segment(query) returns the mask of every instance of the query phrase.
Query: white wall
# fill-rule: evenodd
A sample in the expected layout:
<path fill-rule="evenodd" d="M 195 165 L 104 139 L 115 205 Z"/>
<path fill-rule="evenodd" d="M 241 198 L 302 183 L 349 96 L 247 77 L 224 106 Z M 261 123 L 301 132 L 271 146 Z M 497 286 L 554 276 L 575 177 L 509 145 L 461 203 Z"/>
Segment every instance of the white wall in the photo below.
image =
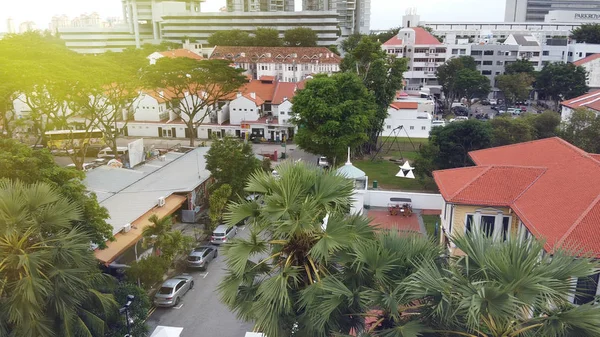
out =
<path fill-rule="evenodd" d="M 291 114 L 292 104 L 288 99 L 276 107 L 275 109 L 275 106 L 273 106 L 273 113 L 278 119 L 278 123 L 281 125 L 292 125 L 289 121 L 291 117 Z"/>
<path fill-rule="evenodd" d="M 586 70 L 588 74 L 587 75 L 587 82 L 586 80 L 587 85 L 591 88 L 600 88 L 600 59 L 597 59 L 590 61 L 582 65 Z"/>
<path fill-rule="evenodd" d="M 189 119 L 188 115 L 183 111 L 192 110 L 194 106 L 199 106 L 202 102 L 202 98 L 196 95 L 187 95 L 180 103 L 180 109 L 181 111 L 179 115 L 182 120 L 187 122 Z M 195 114 L 194 119 L 195 123 L 196 122 L 200 121 L 205 114 L 205 111 L 211 107 L 204 106 L 202 110 Z M 206 117 L 203 122 L 207 121 L 208 117 Z"/>
<path fill-rule="evenodd" d="M 153 97 L 147 94 L 143 93 L 135 99 L 133 104 L 134 120 L 137 121 L 160 121 L 160 114 L 167 112 L 166 105 L 165 103 L 160 103 Z"/>
<path fill-rule="evenodd" d="M 230 102 L 229 106 L 230 120 L 230 124 L 234 124 L 238 125 L 242 123 L 242 121 L 257 121 L 260 117 L 260 107 L 257 107 L 255 102 L 243 96 L 240 96 Z"/>
<path fill-rule="evenodd" d="M 600 53 L 600 44 L 573 43 L 568 45 L 568 53 L 567 62 L 574 62 L 584 58 L 589 54 Z"/>
<path fill-rule="evenodd" d="M 364 204 L 373 207 L 387 207 L 390 202 L 390 198 L 409 198 L 412 200 L 411 204 L 414 209 L 443 210 L 442 209 L 444 205 L 444 201 L 441 194 L 404 192 L 390 191 L 384 191 L 368 190 L 365 195 Z M 397 178 L 401 180 L 406 178 Z"/>
<path fill-rule="evenodd" d="M 414 138 L 428 138 L 431 130 L 431 124 L 432 118 L 430 114 L 425 112 L 417 112 L 417 110 L 405 109 L 397 110 L 393 108 L 388 108 L 388 116 L 384 121 L 383 130 L 381 134 L 384 136 L 389 136 L 392 131 L 399 126 L 403 126 L 403 129 L 398 131 L 397 133 L 399 137 L 404 137 L 408 136 Z M 416 118 L 420 116 L 425 118 Z"/>

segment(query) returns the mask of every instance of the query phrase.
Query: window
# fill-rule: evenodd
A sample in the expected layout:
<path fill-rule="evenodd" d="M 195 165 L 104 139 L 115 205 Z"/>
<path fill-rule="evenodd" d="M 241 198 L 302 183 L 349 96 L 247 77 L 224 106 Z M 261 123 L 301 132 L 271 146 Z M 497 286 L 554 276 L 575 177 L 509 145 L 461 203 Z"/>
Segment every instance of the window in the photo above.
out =
<path fill-rule="evenodd" d="M 491 70 L 483 70 L 482 73 L 482 75 L 490 75 L 492 74 Z"/>
<path fill-rule="evenodd" d="M 483 61 L 483 65 L 493 65 L 493 61 Z"/>
<path fill-rule="evenodd" d="M 538 52 L 533 52 L 533 56 L 538 56 L 541 54 Z"/>
<path fill-rule="evenodd" d="M 285 111 L 281 111 L 280 114 L 281 115 L 285 115 Z"/>
<path fill-rule="evenodd" d="M 579 305 L 585 304 L 593 301 L 596 294 L 600 274 L 593 274 L 595 275 L 585 277 L 581 277 L 577 279 L 576 290 L 575 288 L 574 304 Z"/>
<path fill-rule="evenodd" d="M 568 52 L 568 56 L 571 57 L 573 56 L 573 52 Z"/>
<path fill-rule="evenodd" d="M 391 129 L 391 125 L 387 125 L 387 129 Z"/>
<path fill-rule="evenodd" d="M 421 129 L 422 130 L 426 130 L 426 126 L 422 126 Z"/>
<path fill-rule="evenodd" d="M 484 51 L 483 55 L 494 55 L 494 54 L 493 50 L 488 50 Z"/>
<path fill-rule="evenodd" d="M 471 51 L 471 56 L 480 56 L 482 55 L 482 51 Z"/>
<path fill-rule="evenodd" d="M 452 53 L 453 55 L 457 55 L 459 51 L 458 49 L 452 49 Z"/>
<path fill-rule="evenodd" d="M 414 126 L 410 126 L 409 128 L 410 130 L 414 130 Z"/>
<path fill-rule="evenodd" d="M 466 55 L 466 49 L 460 49 L 460 55 Z"/>
<path fill-rule="evenodd" d="M 503 61 L 498 61 L 497 60 L 496 65 L 501 66 L 503 65 Z"/>
<path fill-rule="evenodd" d="M 541 55 L 545 56 L 549 56 L 549 51 L 543 51 L 543 54 Z"/>
<path fill-rule="evenodd" d="M 485 234 L 488 237 L 496 235 L 501 235 L 502 240 L 507 240 L 510 236 L 510 226 L 511 216 L 503 216 L 501 226 L 496 227 L 496 215 L 481 214 L 480 226 L 481 232 Z M 465 232 L 467 233 L 471 232 L 474 224 L 474 214 L 467 214 L 465 222 Z"/>

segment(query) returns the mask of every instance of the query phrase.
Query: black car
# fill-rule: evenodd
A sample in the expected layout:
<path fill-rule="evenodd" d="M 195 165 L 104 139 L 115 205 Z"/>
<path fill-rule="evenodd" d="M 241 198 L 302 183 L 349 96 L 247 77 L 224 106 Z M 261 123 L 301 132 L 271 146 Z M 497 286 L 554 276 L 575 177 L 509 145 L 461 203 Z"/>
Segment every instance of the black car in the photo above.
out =
<path fill-rule="evenodd" d="M 458 107 L 454 107 L 451 109 L 453 113 L 457 116 L 468 116 L 469 112 L 469 109 L 465 108 L 466 107 L 456 106 Z"/>
<path fill-rule="evenodd" d="M 483 100 L 482 101 L 481 99 L 480 104 L 485 106 L 490 105 L 490 104 L 489 100 L 485 99 Z"/>

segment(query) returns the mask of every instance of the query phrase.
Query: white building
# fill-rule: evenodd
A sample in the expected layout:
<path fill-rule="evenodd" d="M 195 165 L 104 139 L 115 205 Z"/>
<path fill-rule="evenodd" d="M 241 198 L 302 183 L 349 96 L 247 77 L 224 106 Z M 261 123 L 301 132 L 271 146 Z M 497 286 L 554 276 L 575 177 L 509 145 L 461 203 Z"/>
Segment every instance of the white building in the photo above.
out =
<path fill-rule="evenodd" d="M 419 103 L 412 101 L 397 101 L 390 104 L 388 108 L 388 116 L 384 121 L 384 129 L 381 134 L 383 136 L 392 136 L 416 138 L 428 138 L 431 128 L 432 117 L 431 113 L 418 111 Z"/>
<path fill-rule="evenodd" d="M 595 91 L 591 92 L 575 98 L 561 102 L 561 118 L 564 123 L 569 121 L 574 110 L 581 109 L 586 109 L 594 112 L 598 115 L 600 115 L 600 89 Z"/>
<path fill-rule="evenodd" d="M 437 68 L 446 61 L 446 56 L 447 46 L 438 41 L 438 39 L 421 27 L 414 27 L 412 28 L 404 28 L 399 31 L 398 35 L 385 42 L 381 47 L 389 54 L 398 57 L 404 57 L 408 59 L 408 70 L 403 74 L 406 81 L 406 91 L 417 91 L 426 86 L 438 86 L 436 75 Z"/>
<path fill-rule="evenodd" d="M 169 102 L 172 98 L 171 92 L 161 90 L 157 92 L 149 91 L 141 92 L 139 96 L 134 101 L 132 105 L 133 113 L 133 119 L 136 121 L 148 121 L 155 122 L 175 119 L 174 113 L 169 106 Z"/>
<path fill-rule="evenodd" d="M 267 78 L 271 80 L 276 80 L 284 82 L 299 82 L 311 75 L 323 73 L 328 74 L 339 72 L 340 68 L 341 58 L 330 50 L 324 47 L 239 47 L 217 46 L 210 56 L 210 59 L 226 59 L 232 61 L 236 67 L 246 69 L 245 74 L 250 76 L 254 79 L 260 79 Z"/>
<path fill-rule="evenodd" d="M 257 122 L 263 115 L 262 107 L 265 101 L 261 98 L 257 96 L 255 92 L 253 92 L 246 94 L 238 93 L 236 98 L 229 103 L 230 115 L 230 123 L 233 124 L 240 125 L 245 122 Z"/>
<path fill-rule="evenodd" d="M 587 78 L 586 83 L 588 87 L 597 89 L 600 88 L 600 53 L 594 54 L 587 57 L 572 63 L 575 65 L 584 67 L 587 73 Z"/>
<path fill-rule="evenodd" d="M 568 53 L 567 62 L 575 62 L 590 56 L 597 53 L 600 53 L 600 44 L 573 43 L 568 45 Z"/>
<path fill-rule="evenodd" d="M 195 51 L 190 50 L 183 48 L 177 49 L 159 52 L 155 52 L 151 54 L 147 57 L 151 65 L 156 64 L 157 60 L 164 57 L 173 58 L 184 57 L 199 60 L 203 59 L 202 55 Z"/>
<path fill-rule="evenodd" d="M 573 12 L 577 17 L 577 14 L 586 13 L 591 9 L 596 9 L 600 7 L 600 1 L 594 0 L 506 0 L 505 17 L 505 22 L 538 22 L 553 18 L 567 20 L 573 18 L 573 15 L 564 14 L 560 15 L 555 14 L 552 12 Z"/>

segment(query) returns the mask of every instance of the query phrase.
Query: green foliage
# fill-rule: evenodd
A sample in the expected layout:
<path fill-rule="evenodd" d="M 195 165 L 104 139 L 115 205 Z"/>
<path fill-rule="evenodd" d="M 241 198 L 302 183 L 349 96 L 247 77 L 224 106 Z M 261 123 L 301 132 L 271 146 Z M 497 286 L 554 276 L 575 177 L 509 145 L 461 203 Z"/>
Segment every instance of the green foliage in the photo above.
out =
<path fill-rule="evenodd" d="M 70 200 L 82 210 L 81 219 L 76 220 L 72 223 L 72 227 L 77 227 L 88 236 L 97 245 L 104 248 L 106 239 L 112 238 L 112 227 L 105 222 L 109 216 L 107 210 L 99 205 L 95 194 L 87 192 L 82 182 L 83 173 L 75 170 L 58 166 L 50 153 L 46 150 L 33 150 L 28 146 L 11 139 L 0 139 L 0 178 L 7 178 L 13 180 L 18 180 L 29 184 L 39 182 L 47 184 L 55 188 L 64 197 Z"/>
<path fill-rule="evenodd" d="M 39 182 L 31 185 L 5 179 L 0 182 L 0 336 L 54 336 L 58 334 L 72 336 L 102 336 L 105 331 L 106 321 L 116 313 L 116 304 L 111 294 L 100 291 L 110 287 L 111 278 L 101 272 L 89 246 L 91 238 L 72 226 L 81 219 L 81 212 L 77 205 L 72 203 L 50 185 Z"/>
<path fill-rule="evenodd" d="M 533 75 L 535 71 L 532 62 L 526 59 L 518 59 L 517 61 L 513 62 L 510 63 L 505 66 L 505 74 L 508 75 L 512 75 L 522 73 Z"/>
<path fill-rule="evenodd" d="M 158 90 L 160 95 L 161 88 L 167 88 L 180 104 L 174 103 L 180 109 L 176 109 L 188 128 L 190 137 L 190 146 L 194 146 L 194 141 L 197 135 L 197 129 L 202 124 L 213 108 L 217 107 L 219 101 L 228 95 L 236 91 L 246 81 L 246 77 L 242 75 L 243 70 L 230 66 L 230 60 L 198 60 L 187 58 L 169 58 L 165 57 L 158 60 L 155 65 L 150 65 L 146 67 L 143 73 L 145 84 L 149 90 Z"/>
<path fill-rule="evenodd" d="M 159 218 L 155 213 L 147 220 L 153 224 L 143 229 L 144 244 L 146 247 L 153 246 L 155 252 L 169 262 L 173 261 L 176 256 L 187 251 L 191 248 L 193 242 L 193 238 L 186 236 L 180 231 L 172 231 L 173 219 L 169 216 Z"/>
<path fill-rule="evenodd" d="M 342 42 L 342 49 L 346 54 L 340 66 L 342 71 L 356 73 L 363 82 L 368 90 L 374 95 L 377 106 L 376 112 L 370 122 L 370 126 L 367 132 L 369 139 L 363 147 L 364 152 L 369 153 L 376 149 L 379 136 L 383 130 L 384 119 L 387 118 L 389 105 L 395 98 L 396 92 L 402 88 L 403 78 L 403 74 L 407 69 L 407 60 L 404 58 L 389 58 L 381 47 L 381 43 L 374 41 L 368 37 L 359 34 L 355 34 Z"/>
<path fill-rule="evenodd" d="M 600 116 L 597 115 L 595 111 L 591 111 L 586 109 L 576 109 L 572 114 L 568 122 L 565 122 L 559 133 L 560 137 L 572 144 L 587 152 L 594 153 L 600 153 Z"/>
<path fill-rule="evenodd" d="M 586 84 L 587 74 L 585 68 L 569 63 L 560 63 L 548 63 L 539 73 L 536 80 L 536 89 L 545 95 L 554 99 L 557 109 L 559 106 L 557 101 L 569 99 L 585 94 L 589 89 Z"/>
<path fill-rule="evenodd" d="M 497 117 L 489 121 L 492 131 L 492 141 L 491 146 L 494 147 L 530 141 L 535 139 L 536 131 L 530 123 L 523 119 L 514 119 L 508 116 L 506 117 Z"/>
<path fill-rule="evenodd" d="M 232 192 L 231 186 L 227 184 L 222 184 L 221 186 L 214 190 L 211 194 L 209 198 L 209 217 L 211 221 L 211 225 L 210 228 L 207 228 L 207 232 L 212 233 L 216 226 L 222 222 L 223 212 L 228 202 Z"/>
<path fill-rule="evenodd" d="M 133 283 L 138 281 L 144 289 L 148 290 L 157 283 L 161 282 L 171 262 L 162 256 L 155 256 L 153 255 L 131 263 L 130 267 L 126 271 L 126 275 L 129 281 Z"/>
<path fill-rule="evenodd" d="M 496 85 L 504 94 L 506 99 L 509 103 L 513 103 L 517 101 L 523 101 L 527 100 L 532 89 L 532 85 L 534 78 L 530 73 L 521 72 L 507 75 L 500 75 L 496 77 Z"/>
<path fill-rule="evenodd" d="M 303 310 L 298 301 L 301 291 L 334 270 L 334 256 L 350 254 L 366 241 L 374 237 L 373 229 L 365 218 L 354 216 L 345 216 L 349 208 L 353 187 L 353 182 L 330 171 L 326 171 L 309 164 L 286 161 L 278 166 L 279 178 L 263 171 L 255 172 L 248 183 L 247 191 L 261 196 L 256 200 L 244 200 L 230 203 L 225 218 L 231 226 L 250 216 L 248 228 L 250 232 L 248 238 L 236 238 L 225 246 L 226 275 L 219 287 L 220 299 L 243 320 L 255 322 L 257 329 L 270 337 L 290 336 L 296 321 L 303 335 L 311 335 L 306 333 L 310 320 L 302 315 Z M 321 224 L 328 213 L 329 217 L 326 228 Z"/>
<path fill-rule="evenodd" d="M 152 306 L 151 300 L 145 290 L 132 283 L 119 283 L 113 291 L 114 297 L 120 308 L 127 303 L 127 296 L 132 294 L 135 298 L 129 309 L 129 317 L 134 321 L 131 325 L 131 336 L 146 336 L 148 332 L 148 328 L 145 322 L 150 310 Z M 120 314 L 109 326 L 105 337 L 120 337 L 125 336 L 128 332 L 124 316 Z"/>
<path fill-rule="evenodd" d="M 280 39 L 278 30 L 271 28 L 257 28 L 254 32 L 254 41 L 253 45 L 257 46 L 272 47 L 279 47 L 283 45 L 282 39 Z"/>
<path fill-rule="evenodd" d="M 582 24 L 582 25 L 572 30 L 570 38 L 576 40 L 577 43 L 600 44 L 600 24 Z"/>
<path fill-rule="evenodd" d="M 526 121 L 534 128 L 535 132 L 535 139 L 540 139 L 552 137 L 557 136 L 558 128 L 561 122 L 561 118 L 559 114 L 553 111 L 546 111 L 541 114 L 531 114 L 526 116 Z"/>
<path fill-rule="evenodd" d="M 242 142 L 238 139 L 231 137 L 226 137 L 222 139 L 214 139 L 209 150 L 205 156 L 206 160 L 206 167 L 211 173 L 212 177 L 216 180 L 216 184 L 212 187 L 217 188 L 224 184 L 231 186 L 231 196 L 243 195 L 247 181 L 251 174 L 260 167 L 260 162 L 255 156 L 250 144 Z"/>
<path fill-rule="evenodd" d="M 263 171 L 268 172 L 272 172 L 272 162 L 270 158 L 268 157 L 264 157 L 261 163 L 261 167 Z"/>
<path fill-rule="evenodd" d="M 460 57 L 450 59 L 437 68 L 436 74 L 438 81 L 442 86 L 442 90 L 446 99 L 446 106 L 448 109 L 454 100 L 462 98 L 461 95 L 466 91 L 469 82 L 465 79 L 471 78 L 474 73 L 472 71 L 476 71 L 476 67 L 475 60 L 470 56 L 458 56 Z M 463 81 L 458 81 L 460 73 L 463 78 Z M 470 72 L 460 71 L 465 69 L 472 70 Z"/>
<path fill-rule="evenodd" d="M 457 71 L 454 86 L 457 97 L 462 98 L 462 97 L 467 98 L 467 105 L 471 106 L 472 98 L 488 97 L 487 96 L 491 89 L 490 82 L 488 78 L 480 73 L 479 71 L 465 68 Z"/>
<path fill-rule="evenodd" d="M 445 169 L 469 166 L 472 162 L 468 156 L 468 152 L 476 150 L 490 147 L 492 140 L 492 134 L 490 124 L 476 120 L 469 120 L 458 123 L 451 123 L 446 126 L 433 128 L 430 135 L 430 145 L 438 147 L 439 151 L 436 158 L 434 158 L 434 162 L 439 169 Z"/>
<path fill-rule="evenodd" d="M 289 29 L 284 32 L 284 36 L 283 40 L 285 46 L 304 47 L 313 47 L 317 46 L 317 42 L 318 38 L 317 33 L 311 29 L 306 27 L 298 27 L 300 28 Z"/>
<path fill-rule="evenodd" d="M 212 46 L 250 46 L 254 45 L 254 41 L 248 32 L 237 29 L 228 30 L 220 31 L 213 33 L 208 39 L 208 44 Z"/>
<path fill-rule="evenodd" d="M 376 42 L 384 43 L 395 36 L 399 34 L 400 27 L 395 27 L 397 28 L 393 28 L 386 30 L 388 31 L 377 33 L 370 33 L 369 38 L 375 42 Z"/>
<path fill-rule="evenodd" d="M 305 88 L 296 94 L 292 109 L 294 116 L 293 122 L 299 127 L 295 140 L 300 147 L 309 152 L 326 156 L 332 163 L 336 163 L 337 158 L 343 158 L 347 147 L 357 148 L 369 139 L 368 133 L 377 108 L 373 95 L 369 92 L 356 74 L 350 73 L 342 73 L 329 76 L 317 76 L 306 84 Z"/>

